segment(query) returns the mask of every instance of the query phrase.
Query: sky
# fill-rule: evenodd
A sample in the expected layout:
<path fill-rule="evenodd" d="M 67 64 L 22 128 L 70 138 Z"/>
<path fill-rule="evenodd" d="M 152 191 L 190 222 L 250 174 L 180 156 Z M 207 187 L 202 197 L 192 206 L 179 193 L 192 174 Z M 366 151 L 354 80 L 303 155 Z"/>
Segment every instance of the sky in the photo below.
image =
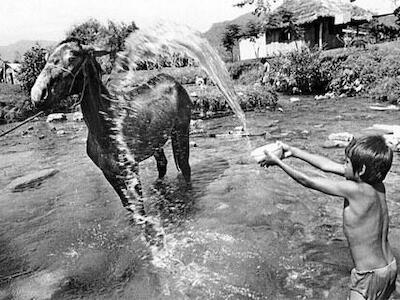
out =
<path fill-rule="evenodd" d="M 252 10 L 249 6 L 244 8 L 232 7 L 236 0 L 0 0 L 0 45 L 7 45 L 20 40 L 45 40 L 60 41 L 65 37 L 65 33 L 74 25 L 78 24 L 92 17 L 102 22 L 109 20 L 127 22 L 134 21 L 139 28 L 160 19 L 168 20 L 187 25 L 201 32 L 207 31 L 213 23 L 220 22 L 233 19 Z M 380 13 L 392 12 L 394 8 L 393 0 L 356 0 L 356 4 Z"/>

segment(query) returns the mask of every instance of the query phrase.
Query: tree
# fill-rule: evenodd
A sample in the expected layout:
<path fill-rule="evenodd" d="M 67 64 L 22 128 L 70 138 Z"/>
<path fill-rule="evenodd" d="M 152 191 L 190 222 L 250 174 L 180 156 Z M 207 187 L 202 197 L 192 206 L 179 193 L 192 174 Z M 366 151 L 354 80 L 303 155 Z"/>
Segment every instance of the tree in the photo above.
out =
<path fill-rule="evenodd" d="M 111 72 L 112 66 L 115 61 L 117 52 L 124 50 L 125 46 L 125 40 L 129 35 L 132 32 L 139 29 L 133 21 L 128 24 L 122 23 L 117 23 L 109 20 L 106 27 L 97 20 L 92 18 L 80 24 L 75 26 L 67 33 L 66 38 L 76 38 L 86 45 L 103 48 L 110 51 L 110 58 L 103 57 L 99 59 L 103 70 L 107 73 Z"/>
<path fill-rule="evenodd" d="M 277 1 L 275 0 L 240 0 L 234 4 L 234 6 L 241 7 L 243 7 L 247 5 L 252 5 L 255 7 L 253 13 L 258 16 L 264 15 L 269 12 L 270 12 L 271 8 L 271 3 L 275 3 Z"/>
<path fill-rule="evenodd" d="M 231 24 L 227 25 L 222 39 L 222 43 L 226 51 L 230 52 L 232 61 L 234 60 L 233 53 L 233 47 L 238 39 L 240 38 L 240 26 L 236 24 Z"/>
<path fill-rule="evenodd" d="M 97 45 L 100 41 L 105 39 L 107 28 L 97 20 L 92 18 L 80 24 L 73 26 L 73 28 L 66 34 L 66 38 L 75 38 L 79 40 L 84 44 L 89 45 Z"/>
<path fill-rule="evenodd" d="M 400 6 L 398 7 L 393 11 L 395 12 L 393 12 L 396 17 L 397 18 L 395 22 L 396 22 L 397 25 L 400 25 Z"/>
<path fill-rule="evenodd" d="M 40 73 L 44 67 L 46 63 L 45 57 L 48 50 L 41 47 L 38 43 L 29 50 L 23 55 L 20 72 L 16 75 L 21 83 L 22 89 L 29 94 L 31 89 Z"/>
<path fill-rule="evenodd" d="M 248 38 L 252 41 L 256 41 L 255 40 L 259 35 L 262 30 L 262 26 L 260 22 L 256 22 L 251 20 L 249 21 L 248 21 L 243 31 L 242 37 L 247 38 Z"/>
<path fill-rule="evenodd" d="M 125 22 L 117 23 L 109 20 L 106 27 L 97 20 L 92 18 L 79 25 L 74 26 L 71 30 L 67 33 L 66 38 L 76 38 L 80 40 L 83 44 L 97 46 L 107 46 L 109 50 L 120 51 L 124 49 L 124 43 L 129 34 L 139 28 L 136 25 L 133 21 L 128 24 L 123 23 Z"/>

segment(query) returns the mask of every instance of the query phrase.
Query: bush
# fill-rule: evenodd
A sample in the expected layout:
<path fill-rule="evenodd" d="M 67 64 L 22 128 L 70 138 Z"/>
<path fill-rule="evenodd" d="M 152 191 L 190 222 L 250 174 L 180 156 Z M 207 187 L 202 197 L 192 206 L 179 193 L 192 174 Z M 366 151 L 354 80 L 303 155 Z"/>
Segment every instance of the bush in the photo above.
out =
<path fill-rule="evenodd" d="M 23 58 L 20 71 L 17 76 L 19 81 L 21 82 L 22 89 L 29 95 L 30 91 L 34 84 L 41 71 L 44 67 L 46 63 L 46 59 L 45 58 L 47 51 L 46 49 L 37 44 L 34 46 L 23 55 Z"/>
<path fill-rule="evenodd" d="M 193 107 L 193 115 L 199 117 L 209 117 L 218 114 L 224 115 L 234 113 L 225 98 L 217 88 L 213 86 L 207 86 L 200 89 L 199 88 L 187 87 L 188 92 L 191 96 Z M 269 109 L 270 110 L 274 110 L 277 104 L 278 98 L 277 94 L 269 87 L 261 86 L 250 88 L 247 86 L 241 86 L 236 89 L 239 96 L 240 106 L 244 111 L 263 110 Z"/>
<path fill-rule="evenodd" d="M 329 86 L 329 89 L 337 94 L 345 94 L 348 96 L 362 95 L 360 96 L 372 96 L 375 91 L 381 99 L 385 90 L 385 82 L 381 78 L 395 78 L 400 75 L 400 63 L 397 58 L 398 56 L 393 53 L 387 53 L 387 51 L 375 47 L 366 51 L 354 50 L 348 50 L 346 59 L 342 61 L 338 67 L 334 68 L 333 77 Z M 396 87 L 387 85 L 387 88 Z M 390 90 L 386 90 L 386 93 L 390 93 Z"/>
<path fill-rule="evenodd" d="M 398 78 L 386 77 L 381 79 L 380 79 L 376 86 L 369 91 L 370 96 L 378 101 L 387 102 L 394 104 L 400 105 L 400 79 Z"/>
<path fill-rule="evenodd" d="M 304 47 L 297 51 L 290 52 L 277 57 L 277 64 L 278 68 L 273 68 L 272 73 L 277 90 L 282 92 L 292 94 L 313 94 L 322 92 L 326 90 L 330 79 L 330 73 L 327 64 L 322 64 L 321 51 L 311 50 L 308 48 Z"/>
<path fill-rule="evenodd" d="M 0 83 L 0 124 L 9 123 L 22 120 L 31 115 L 35 113 L 33 108 L 30 103 L 30 99 L 29 98 L 19 85 L 12 85 Z"/>
<path fill-rule="evenodd" d="M 238 62 L 230 63 L 226 63 L 227 69 L 232 79 L 237 80 L 241 81 L 239 82 L 245 81 L 249 81 L 253 80 L 253 82 L 260 82 L 262 76 L 263 66 L 260 60 L 255 59 L 253 60 L 240 61 Z M 248 73 L 254 74 L 258 77 L 250 76 L 253 78 L 248 78 Z"/>

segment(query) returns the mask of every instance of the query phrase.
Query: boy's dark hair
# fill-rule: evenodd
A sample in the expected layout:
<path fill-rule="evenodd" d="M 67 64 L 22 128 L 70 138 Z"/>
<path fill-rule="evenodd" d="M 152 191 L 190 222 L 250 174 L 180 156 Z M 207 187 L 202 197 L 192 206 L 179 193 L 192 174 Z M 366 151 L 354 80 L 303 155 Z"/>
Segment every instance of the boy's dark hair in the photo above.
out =
<path fill-rule="evenodd" d="M 351 161 L 354 172 L 360 172 L 365 164 L 365 173 L 359 177 L 362 181 L 371 184 L 381 183 L 385 178 L 392 164 L 393 157 L 393 153 L 390 147 L 386 143 L 385 139 L 380 135 L 371 135 L 352 140 L 345 150 L 345 154 Z"/>

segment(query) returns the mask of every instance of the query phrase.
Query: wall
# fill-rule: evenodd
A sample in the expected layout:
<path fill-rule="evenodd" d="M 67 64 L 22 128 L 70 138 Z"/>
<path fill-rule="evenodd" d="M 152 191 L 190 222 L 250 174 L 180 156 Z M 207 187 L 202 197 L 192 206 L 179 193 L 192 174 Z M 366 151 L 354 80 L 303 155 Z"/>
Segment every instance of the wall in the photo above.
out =
<path fill-rule="evenodd" d="M 246 39 L 240 40 L 239 45 L 240 56 L 240 60 L 251 59 L 262 57 L 266 57 L 266 40 L 265 33 L 258 38 L 254 40 L 254 42 L 250 41 L 250 39 Z"/>
<path fill-rule="evenodd" d="M 253 42 L 248 39 L 239 41 L 240 58 L 241 60 L 275 56 L 281 53 L 284 53 L 298 49 L 306 45 L 311 48 L 319 46 L 319 28 L 321 21 L 323 25 L 323 45 L 324 49 L 330 49 L 340 47 L 342 47 L 342 44 L 336 36 L 337 34 L 341 34 L 343 26 L 334 24 L 334 18 L 321 18 L 311 23 L 302 25 L 303 28 L 304 40 L 292 41 L 287 40 L 287 37 L 282 30 L 271 30 L 264 34 Z"/>

